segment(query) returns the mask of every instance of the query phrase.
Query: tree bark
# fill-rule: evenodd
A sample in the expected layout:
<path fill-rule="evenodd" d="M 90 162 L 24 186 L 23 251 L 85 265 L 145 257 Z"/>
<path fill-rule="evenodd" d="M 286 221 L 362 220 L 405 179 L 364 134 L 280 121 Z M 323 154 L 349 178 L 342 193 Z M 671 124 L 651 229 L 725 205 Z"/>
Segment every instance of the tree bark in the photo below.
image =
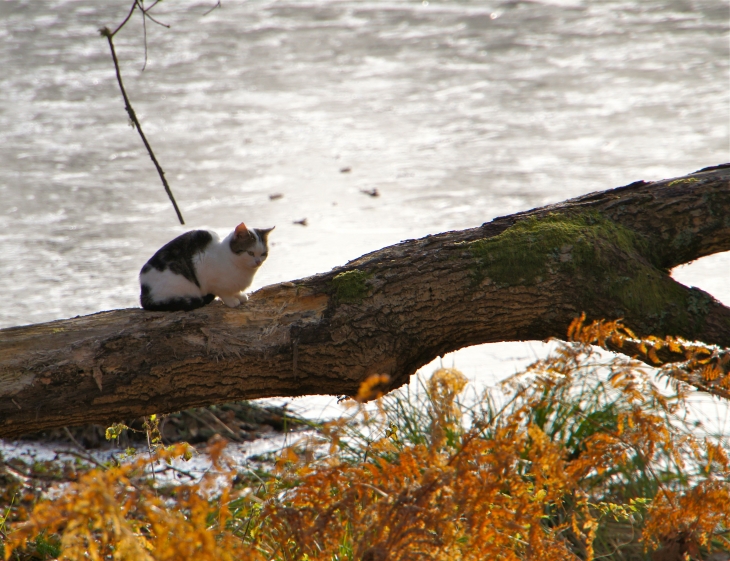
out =
<path fill-rule="evenodd" d="M 730 310 L 702 291 L 676 283 L 669 275 L 670 268 L 730 248 L 730 164 L 702 170 L 684 177 L 650 183 L 643 182 L 496 219 L 476 228 L 405 241 L 364 256 L 330 272 L 266 287 L 254 293 L 248 302 L 235 310 L 216 303 L 192 312 L 157 313 L 132 308 L 47 323 L 0 330 L 0 436 L 9 437 L 50 428 L 111 421 L 241 399 L 315 394 L 354 395 L 367 375 L 389 374 L 391 389 L 403 385 L 418 368 L 444 353 L 480 343 L 564 337 L 571 320 L 583 312 L 591 319 L 624 317 L 625 324 L 639 334 L 676 335 L 726 347 L 730 346 Z M 730 395 L 718 385 L 717 395 Z"/>

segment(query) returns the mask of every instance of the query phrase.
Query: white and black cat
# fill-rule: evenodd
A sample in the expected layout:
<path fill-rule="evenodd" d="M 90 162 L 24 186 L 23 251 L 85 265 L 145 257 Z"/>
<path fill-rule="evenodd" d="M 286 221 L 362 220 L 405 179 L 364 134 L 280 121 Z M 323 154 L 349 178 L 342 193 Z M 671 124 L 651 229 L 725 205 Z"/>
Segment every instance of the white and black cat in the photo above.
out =
<path fill-rule="evenodd" d="M 268 254 L 268 234 L 275 228 L 263 229 L 248 229 L 242 222 L 222 242 L 215 232 L 200 230 L 190 231 L 174 239 L 157 251 L 142 268 L 139 276 L 141 288 L 140 303 L 145 310 L 164 311 L 192 310 L 208 304 L 217 296 L 229 307 L 235 307 L 249 298 L 242 292 L 251 285 L 254 275 Z"/>

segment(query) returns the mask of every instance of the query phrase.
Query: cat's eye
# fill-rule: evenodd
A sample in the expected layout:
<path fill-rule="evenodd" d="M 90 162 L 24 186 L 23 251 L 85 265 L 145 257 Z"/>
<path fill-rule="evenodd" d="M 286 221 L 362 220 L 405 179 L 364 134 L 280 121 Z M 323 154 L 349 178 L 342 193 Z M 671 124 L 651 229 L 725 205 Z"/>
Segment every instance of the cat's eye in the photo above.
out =
<path fill-rule="evenodd" d="M 265 252 L 263 253 L 262 253 L 261 257 L 267 257 L 268 254 Z"/>
<path fill-rule="evenodd" d="M 250 256 L 254 256 L 254 252 L 252 251 L 247 251 L 247 252 Z"/>

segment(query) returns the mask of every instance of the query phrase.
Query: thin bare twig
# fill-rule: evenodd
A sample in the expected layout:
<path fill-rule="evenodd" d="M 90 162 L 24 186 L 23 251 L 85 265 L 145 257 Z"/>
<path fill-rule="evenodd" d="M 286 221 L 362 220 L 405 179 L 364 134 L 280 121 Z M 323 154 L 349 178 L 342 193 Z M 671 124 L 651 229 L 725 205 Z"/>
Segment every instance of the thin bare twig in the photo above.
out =
<path fill-rule="evenodd" d="M 152 149 L 142 129 L 138 119 L 125 90 L 113 41 L 114 33 L 118 32 L 121 26 L 112 33 L 107 27 L 103 27 L 100 31 L 101 35 L 107 38 L 110 48 L 115 68 L 117 80 L 124 100 L 126 110 L 132 122 L 136 128 L 156 168 L 165 189 L 181 224 L 185 224 L 183 217 L 180 211 L 167 181 L 163 170 L 158 162 Z M 130 12 L 124 23 L 129 20 L 132 12 Z M 132 10 L 138 5 L 136 0 L 135 0 Z"/>
<path fill-rule="evenodd" d="M 167 471 L 172 471 L 178 473 L 187 477 L 192 480 L 198 479 L 196 476 L 184 470 L 175 467 L 169 464 L 165 464 L 162 468 L 158 470 L 152 469 L 152 473 L 163 473 Z"/>
<path fill-rule="evenodd" d="M 146 68 L 148 60 L 148 44 L 147 42 L 146 15 L 143 4 L 143 0 L 136 0 L 137 4 L 142 12 L 143 16 L 142 18 L 143 28 L 144 57 L 144 61 L 142 70 L 143 72 Z"/>
<path fill-rule="evenodd" d="M 157 0 L 147 8 L 143 8 L 143 0 L 134 0 L 129 12 L 125 18 L 115 30 L 111 33 L 113 37 L 124 27 L 134 13 L 134 10 L 138 8 L 143 14 L 143 16 L 148 18 L 159 25 L 170 29 L 170 25 L 160 22 L 151 16 L 149 13 L 161 0 Z"/>
<path fill-rule="evenodd" d="M 216 4 L 211 8 L 203 14 L 203 16 L 207 16 L 209 14 L 217 8 L 221 8 L 222 7 L 221 0 L 218 0 Z"/>
<path fill-rule="evenodd" d="M 140 5 L 140 9 L 145 17 L 149 19 L 154 23 L 161 26 L 169 29 L 170 25 L 159 21 L 149 14 L 149 12 L 158 2 L 153 3 L 150 7 L 145 9 L 141 4 L 141 0 L 138 0 L 138 4 Z"/>
<path fill-rule="evenodd" d="M 120 24 L 111 34 L 112 37 L 124 27 L 124 26 L 129 20 L 137 7 L 137 1 L 135 0 L 134 1 L 131 8 L 129 12 L 125 18 Z"/>
<path fill-rule="evenodd" d="M 244 442 L 239 438 L 238 434 L 229 427 L 222 422 L 217 416 L 208 410 L 206 410 L 214 420 L 220 424 L 230 433 L 233 440 L 237 442 Z M 193 412 L 187 409 L 184 413 L 196 420 L 205 425 L 212 431 L 217 434 L 218 430 L 214 427 L 202 417 Z"/>
<path fill-rule="evenodd" d="M 63 429 L 67 436 L 78 449 L 84 452 L 86 452 L 86 448 L 85 448 L 80 444 L 67 427 L 63 427 Z"/>
<path fill-rule="evenodd" d="M 73 450 L 61 450 L 57 453 L 61 454 L 70 455 L 78 458 L 92 463 L 103 470 L 107 470 L 108 466 L 105 465 L 94 458 L 90 454 L 86 453 L 80 453 Z"/>

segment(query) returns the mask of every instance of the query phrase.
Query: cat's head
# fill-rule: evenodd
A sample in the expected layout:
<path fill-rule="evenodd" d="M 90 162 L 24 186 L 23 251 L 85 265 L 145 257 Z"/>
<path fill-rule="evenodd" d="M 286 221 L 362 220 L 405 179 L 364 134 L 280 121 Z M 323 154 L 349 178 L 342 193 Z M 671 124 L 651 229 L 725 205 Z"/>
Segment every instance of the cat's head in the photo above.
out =
<path fill-rule="evenodd" d="M 246 267 L 256 269 L 261 265 L 268 255 L 268 234 L 275 228 L 261 229 L 248 229 L 243 222 L 236 227 L 230 241 L 230 248 L 233 253 L 236 254 Z"/>

